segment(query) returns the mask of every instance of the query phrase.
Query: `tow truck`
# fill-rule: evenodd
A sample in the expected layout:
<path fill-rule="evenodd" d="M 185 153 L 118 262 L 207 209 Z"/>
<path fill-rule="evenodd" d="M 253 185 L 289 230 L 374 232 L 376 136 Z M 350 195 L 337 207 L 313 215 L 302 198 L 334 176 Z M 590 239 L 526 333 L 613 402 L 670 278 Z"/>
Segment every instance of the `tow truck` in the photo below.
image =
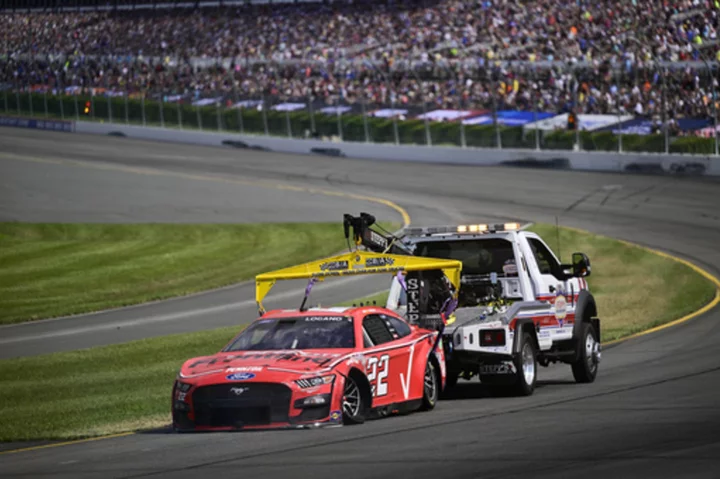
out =
<path fill-rule="evenodd" d="M 470 379 L 477 374 L 481 382 L 492 386 L 511 387 L 517 395 L 532 395 L 536 387 L 538 367 L 558 363 L 570 364 L 575 382 L 590 383 L 596 379 L 601 358 L 600 325 L 596 303 L 586 279 L 591 273 L 590 259 L 582 252 L 573 253 L 571 264 L 562 264 L 541 236 L 528 230 L 530 223 L 471 224 L 406 228 L 395 234 L 373 230 L 374 217 L 363 212 L 358 218 L 346 214 L 345 225 L 354 229 L 356 238 L 371 250 L 462 261 L 463 266 L 457 302 L 449 318 L 441 316 L 447 291 L 434 272 L 415 272 L 394 276 L 385 307 L 403 314 L 410 323 L 421 322 L 424 328 L 441 328 L 446 361 L 448 387 L 454 386 L 459 378 Z"/>

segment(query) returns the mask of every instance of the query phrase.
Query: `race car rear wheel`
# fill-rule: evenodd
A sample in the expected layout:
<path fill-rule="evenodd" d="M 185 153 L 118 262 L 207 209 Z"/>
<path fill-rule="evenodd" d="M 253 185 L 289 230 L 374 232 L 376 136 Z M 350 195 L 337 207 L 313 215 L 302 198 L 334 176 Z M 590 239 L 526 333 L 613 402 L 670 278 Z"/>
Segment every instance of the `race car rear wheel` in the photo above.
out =
<path fill-rule="evenodd" d="M 363 400 L 363 395 L 361 389 L 355 380 L 352 375 L 351 375 L 346 378 L 342 400 L 343 424 L 349 425 L 358 424 L 362 424 L 365 420 L 366 407 Z"/>
<path fill-rule="evenodd" d="M 423 396 L 421 410 L 427 411 L 434 408 L 438 400 L 440 383 L 438 379 L 438 375 L 433 362 L 429 360 L 426 365 L 424 377 L 424 381 Z"/>
<path fill-rule="evenodd" d="M 581 328 L 581 333 L 578 344 L 578 360 L 571 364 L 574 379 L 579 383 L 590 383 L 594 381 L 596 377 L 601 356 L 600 349 L 600 345 L 597 339 L 597 333 L 592 324 L 585 322 Z"/>
<path fill-rule="evenodd" d="M 520 351 L 516 358 L 515 363 L 517 371 L 516 374 L 516 381 L 514 387 L 516 394 L 527 396 L 532 395 L 536 386 L 538 364 L 535 344 L 531 335 L 527 333 L 523 333 L 521 340 Z"/>

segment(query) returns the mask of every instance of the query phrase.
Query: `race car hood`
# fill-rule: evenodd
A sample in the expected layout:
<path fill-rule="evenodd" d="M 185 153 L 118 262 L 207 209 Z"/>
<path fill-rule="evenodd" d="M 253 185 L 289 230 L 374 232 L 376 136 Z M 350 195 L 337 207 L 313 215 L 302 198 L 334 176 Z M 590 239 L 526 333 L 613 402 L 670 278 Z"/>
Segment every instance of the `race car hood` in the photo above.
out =
<path fill-rule="evenodd" d="M 194 358 L 185 362 L 180 372 L 181 377 L 189 378 L 231 372 L 243 372 L 276 371 L 281 370 L 286 372 L 302 374 L 331 367 L 340 358 L 352 352 L 352 349 L 334 349 L 330 351 L 316 350 L 263 351 L 240 351 L 229 353 L 220 353 L 216 355 Z"/>

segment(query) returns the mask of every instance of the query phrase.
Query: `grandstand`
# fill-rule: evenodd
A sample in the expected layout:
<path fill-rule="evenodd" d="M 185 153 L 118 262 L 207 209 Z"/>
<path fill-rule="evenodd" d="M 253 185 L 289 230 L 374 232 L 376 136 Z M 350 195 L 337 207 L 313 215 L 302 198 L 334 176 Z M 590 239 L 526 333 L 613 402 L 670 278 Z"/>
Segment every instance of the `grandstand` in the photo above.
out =
<path fill-rule="evenodd" d="M 0 5 L 0 9 L 19 11 L 53 11 L 57 12 L 70 11 L 95 11 L 163 9 L 174 8 L 207 8 L 240 5 L 251 3 L 268 4 L 272 0 L 211 0 L 186 1 L 178 0 L 5 0 Z M 303 0 L 308 2 L 319 1 L 317 0 Z"/>
<path fill-rule="evenodd" d="M 703 131 L 715 124 L 717 110 L 720 0 L 686 0 L 671 3 L 647 0 L 594 2 L 479 0 L 409 0 L 401 2 L 357 1 L 353 2 L 171 1 L 91 0 L 6 2 L 0 16 L 0 31 L 4 31 L 0 61 L 0 85 L 9 90 L 77 92 L 191 102 L 214 101 L 224 105 L 261 99 L 273 105 L 300 103 L 318 108 L 341 106 L 357 112 L 360 108 L 401 110 L 406 118 L 429 112 L 429 118 L 482 124 L 488 121 L 534 123 L 539 114 L 553 128 L 565 127 L 544 117 L 579 113 L 581 128 L 596 128 L 590 118 L 607 117 L 603 125 L 626 124 L 631 118 L 643 122 L 635 131 L 653 131 L 658 123 L 675 129 L 675 133 Z M 502 112 L 533 112 L 531 117 Z"/>

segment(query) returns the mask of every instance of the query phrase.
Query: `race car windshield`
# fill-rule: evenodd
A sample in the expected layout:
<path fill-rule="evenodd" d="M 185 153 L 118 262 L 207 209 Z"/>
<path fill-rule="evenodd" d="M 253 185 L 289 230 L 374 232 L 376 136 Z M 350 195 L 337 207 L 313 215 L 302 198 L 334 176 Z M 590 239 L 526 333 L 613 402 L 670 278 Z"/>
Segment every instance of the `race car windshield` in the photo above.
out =
<path fill-rule="evenodd" d="M 517 271 L 512 243 L 508 240 L 497 238 L 425 242 L 417 244 L 416 256 L 458 260 L 462 262 L 462 275 L 488 275 L 492 273 L 496 273 L 501 276 L 517 276 Z"/>
<path fill-rule="evenodd" d="M 324 349 L 355 348 L 355 342 L 352 318 L 343 316 L 309 316 L 305 317 L 259 320 L 246 328 L 224 351 L 273 350 L 306 349 Z"/>

